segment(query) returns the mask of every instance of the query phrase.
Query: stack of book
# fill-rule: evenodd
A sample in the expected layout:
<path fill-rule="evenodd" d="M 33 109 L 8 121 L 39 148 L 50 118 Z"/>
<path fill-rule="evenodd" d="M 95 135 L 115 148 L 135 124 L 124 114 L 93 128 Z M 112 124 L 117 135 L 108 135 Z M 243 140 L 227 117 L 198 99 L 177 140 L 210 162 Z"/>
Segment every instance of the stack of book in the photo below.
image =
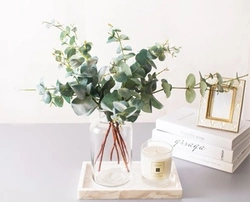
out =
<path fill-rule="evenodd" d="M 198 110 L 190 108 L 182 108 L 160 117 L 156 121 L 156 126 L 152 132 L 152 140 L 164 141 L 170 143 L 173 147 L 173 157 L 175 157 L 192 162 L 227 172 L 233 173 L 249 154 L 250 152 L 250 121 L 241 120 L 240 124 L 240 128 L 238 133 L 197 126 Z"/>

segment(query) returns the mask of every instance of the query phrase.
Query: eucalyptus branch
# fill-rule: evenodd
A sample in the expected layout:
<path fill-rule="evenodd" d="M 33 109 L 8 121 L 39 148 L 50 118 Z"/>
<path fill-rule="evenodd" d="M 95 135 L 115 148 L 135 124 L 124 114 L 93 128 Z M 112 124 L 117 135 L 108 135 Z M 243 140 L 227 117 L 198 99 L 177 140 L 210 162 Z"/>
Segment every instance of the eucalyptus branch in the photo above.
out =
<path fill-rule="evenodd" d="M 30 88 L 32 89 L 18 89 L 21 91 L 36 91 L 36 89 L 34 88 Z"/>
<path fill-rule="evenodd" d="M 142 48 L 138 53 L 128 52 L 133 49 L 129 46 L 124 46 L 123 40 L 129 40 L 128 36 L 122 33 L 120 29 L 117 29 L 110 25 L 111 29 L 108 33 L 107 43 L 117 42 L 118 46 L 118 56 L 113 57 L 110 68 L 99 69 L 97 66 L 98 61 L 97 57 L 91 57 L 92 43 L 84 41 L 82 45 L 78 46 L 77 35 L 77 28 L 73 25 L 65 26 L 59 23 L 45 21 L 44 23 L 48 26 L 57 28 L 60 32 L 60 39 L 62 42 L 62 49 L 55 50 L 53 54 L 57 62 L 65 68 L 68 79 L 66 83 L 57 83 L 56 88 L 46 88 L 41 82 L 38 88 L 38 92 L 43 96 L 43 100 L 46 104 L 55 103 L 56 106 L 62 107 L 65 99 L 70 104 L 77 115 L 90 115 L 96 108 L 108 113 L 110 120 L 114 119 L 120 123 L 126 121 L 135 122 L 142 111 L 152 113 L 152 108 L 160 109 L 163 105 L 154 97 L 155 93 L 164 92 L 168 98 L 171 94 L 171 90 L 183 90 L 187 92 L 186 97 L 187 101 L 191 103 L 195 98 L 195 90 L 200 89 L 201 96 L 208 89 L 215 85 L 217 91 L 223 92 L 223 87 L 235 80 L 243 78 L 249 75 L 237 76 L 232 79 L 228 79 L 224 81 L 219 73 L 211 74 L 205 77 L 200 74 L 199 80 L 192 74 L 188 75 L 185 86 L 172 86 L 165 78 L 159 81 L 157 77 L 165 71 L 169 71 L 168 67 L 156 73 L 157 66 L 155 62 L 164 62 L 168 55 L 176 56 L 180 51 L 180 47 L 170 46 L 168 39 L 163 43 L 156 43 L 148 48 Z M 117 89 L 115 84 L 120 84 L 121 88 Z M 209 83 L 214 77 L 214 84 Z M 131 65 L 126 63 L 129 58 Z M 106 79 L 105 75 L 110 75 Z M 36 91 L 34 89 L 28 91 Z"/>
<path fill-rule="evenodd" d="M 123 160 L 129 173 L 128 161 L 129 156 L 125 142 L 121 136 L 120 125 L 126 121 L 135 123 L 141 112 L 153 113 L 153 108 L 160 109 L 164 106 L 154 96 L 155 93 L 164 92 L 167 98 L 169 98 L 172 90 L 184 90 L 186 95 L 186 99 L 189 103 L 193 102 L 196 96 L 195 90 L 200 89 L 200 94 L 204 95 L 205 91 L 214 86 L 209 83 L 209 79 L 215 78 L 215 88 L 219 93 L 224 92 L 224 86 L 249 75 L 245 75 L 223 81 L 223 77 L 219 73 L 211 74 L 205 77 L 200 74 L 199 82 L 196 81 L 196 77 L 192 74 L 187 75 L 186 86 L 172 86 L 166 79 L 158 80 L 157 76 L 165 71 L 169 71 L 168 67 L 156 73 L 157 66 L 155 61 L 160 62 L 165 61 L 167 55 L 174 57 L 179 53 L 181 47 L 170 46 L 168 40 L 164 44 L 157 43 L 149 48 L 143 48 L 136 53 L 131 52 L 132 48 L 123 44 L 123 40 L 129 40 L 128 36 L 121 33 L 121 30 L 113 28 L 113 26 L 109 25 L 112 29 L 106 43 L 117 42 L 119 47 L 118 48 L 110 68 L 98 68 L 98 57 L 91 57 L 92 43 L 85 41 L 79 45 L 77 34 L 77 29 L 74 25 L 65 26 L 59 23 L 45 21 L 46 27 L 54 27 L 60 31 L 61 49 L 54 50 L 53 56 L 55 57 L 56 62 L 65 67 L 67 82 L 63 83 L 57 80 L 56 87 L 46 88 L 42 82 L 38 84 L 36 89 L 21 89 L 24 91 L 37 91 L 42 97 L 42 101 L 47 104 L 59 107 L 63 107 L 65 102 L 71 105 L 75 114 L 88 116 L 97 109 L 103 111 L 109 121 L 109 125 L 103 139 L 98 155 L 94 159 L 95 163 L 99 162 L 99 171 L 101 168 L 106 143 L 109 132 L 113 137 L 113 148 L 110 153 L 110 159 L 116 154 L 119 162 Z M 131 65 L 127 63 L 128 59 L 131 61 Z M 116 84 L 118 84 L 122 87 L 118 89 Z M 104 75 L 109 75 L 108 79 Z M 159 82 L 161 86 L 159 90 Z"/>
<path fill-rule="evenodd" d="M 18 89 L 21 91 L 32 91 L 30 92 L 34 91 L 38 91 L 37 90 L 36 88 L 30 88 L 28 89 Z M 51 87 L 49 88 L 45 88 L 45 90 L 51 91 L 52 90 L 56 90 L 56 88 L 55 87 Z"/>
<path fill-rule="evenodd" d="M 156 76 L 159 75 L 165 71 L 169 71 L 169 68 L 164 68 L 164 69 L 157 73 L 156 72 Z"/>
<path fill-rule="evenodd" d="M 126 59 L 124 57 L 125 54 L 124 53 L 123 46 L 121 41 L 120 36 L 118 32 L 119 31 L 115 31 L 116 35 L 117 35 L 117 39 L 122 53 L 124 62 L 126 62 Z"/>

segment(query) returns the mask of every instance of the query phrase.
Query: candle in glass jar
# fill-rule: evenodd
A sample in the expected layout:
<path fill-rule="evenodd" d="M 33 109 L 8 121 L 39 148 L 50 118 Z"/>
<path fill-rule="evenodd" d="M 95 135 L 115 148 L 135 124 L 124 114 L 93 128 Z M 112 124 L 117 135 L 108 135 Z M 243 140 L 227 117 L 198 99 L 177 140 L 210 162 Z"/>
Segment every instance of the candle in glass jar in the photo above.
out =
<path fill-rule="evenodd" d="M 141 172 L 143 180 L 149 183 L 162 184 L 166 184 L 168 181 L 171 172 L 172 156 L 172 147 L 170 144 L 163 142 L 150 141 L 145 143 L 144 143 L 141 148 Z"/>

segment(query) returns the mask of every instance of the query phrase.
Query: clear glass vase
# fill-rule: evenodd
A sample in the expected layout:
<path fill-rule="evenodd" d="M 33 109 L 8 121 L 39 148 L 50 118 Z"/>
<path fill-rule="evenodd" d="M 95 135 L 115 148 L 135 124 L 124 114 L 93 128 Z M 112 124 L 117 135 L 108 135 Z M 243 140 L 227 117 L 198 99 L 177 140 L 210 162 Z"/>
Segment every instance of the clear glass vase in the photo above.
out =
<path fill-rule="evenodd" d="M 117 123 L 113 122 L 109 122 L 103 112 L 103 116 L 100 116 L 100 118 L 92 123 L 90 127 L 91 156 L 92 171 L 92 175 L 93 179 L 97 184 L 110 187 L 119 186 L 124 184 L 128 182 L 131 178 L 132 154 L 132 136 L 133 132 L 131 123 L 126 123 L 121 125 Z"/>

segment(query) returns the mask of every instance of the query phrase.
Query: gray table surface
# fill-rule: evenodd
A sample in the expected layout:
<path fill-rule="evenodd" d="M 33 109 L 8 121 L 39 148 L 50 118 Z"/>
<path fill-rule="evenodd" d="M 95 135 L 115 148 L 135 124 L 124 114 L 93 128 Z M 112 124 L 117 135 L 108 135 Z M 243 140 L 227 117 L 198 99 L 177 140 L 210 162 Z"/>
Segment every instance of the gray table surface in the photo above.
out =
<path fill-rule="evenodd" d="M 82 162 L 90 160 L 89 151 L 89 134 L 88 132 L 89 124 L 69 124 L 0 124 L 0 202 L 77 202 L 77 190 Z M 233 174 L 231 174 L 182 160 L 178 159 L 174 159 L 179 175 L 183 189 L 183 199 L 168 199 L 177 202 L 181 201 L 185 202 L 189 201 L 210 202 L 216 201 L 221 202 L 250 202 L 250 157 L 248 157 Z M 151 137 L 151 132 L 155 125 L 154 123 L 134 123 L 133 156 L 133 160 L 140 160 L 140 145 Z M 140 201 L 138 200 L 122 200 L 125 201 Z M 94 200 L 98 202 L 103 200 Z M 158 202 L 163 200 L 154 200 Z M 142 200 L 145 201 L 153 201 L 151 200 Z"/>

